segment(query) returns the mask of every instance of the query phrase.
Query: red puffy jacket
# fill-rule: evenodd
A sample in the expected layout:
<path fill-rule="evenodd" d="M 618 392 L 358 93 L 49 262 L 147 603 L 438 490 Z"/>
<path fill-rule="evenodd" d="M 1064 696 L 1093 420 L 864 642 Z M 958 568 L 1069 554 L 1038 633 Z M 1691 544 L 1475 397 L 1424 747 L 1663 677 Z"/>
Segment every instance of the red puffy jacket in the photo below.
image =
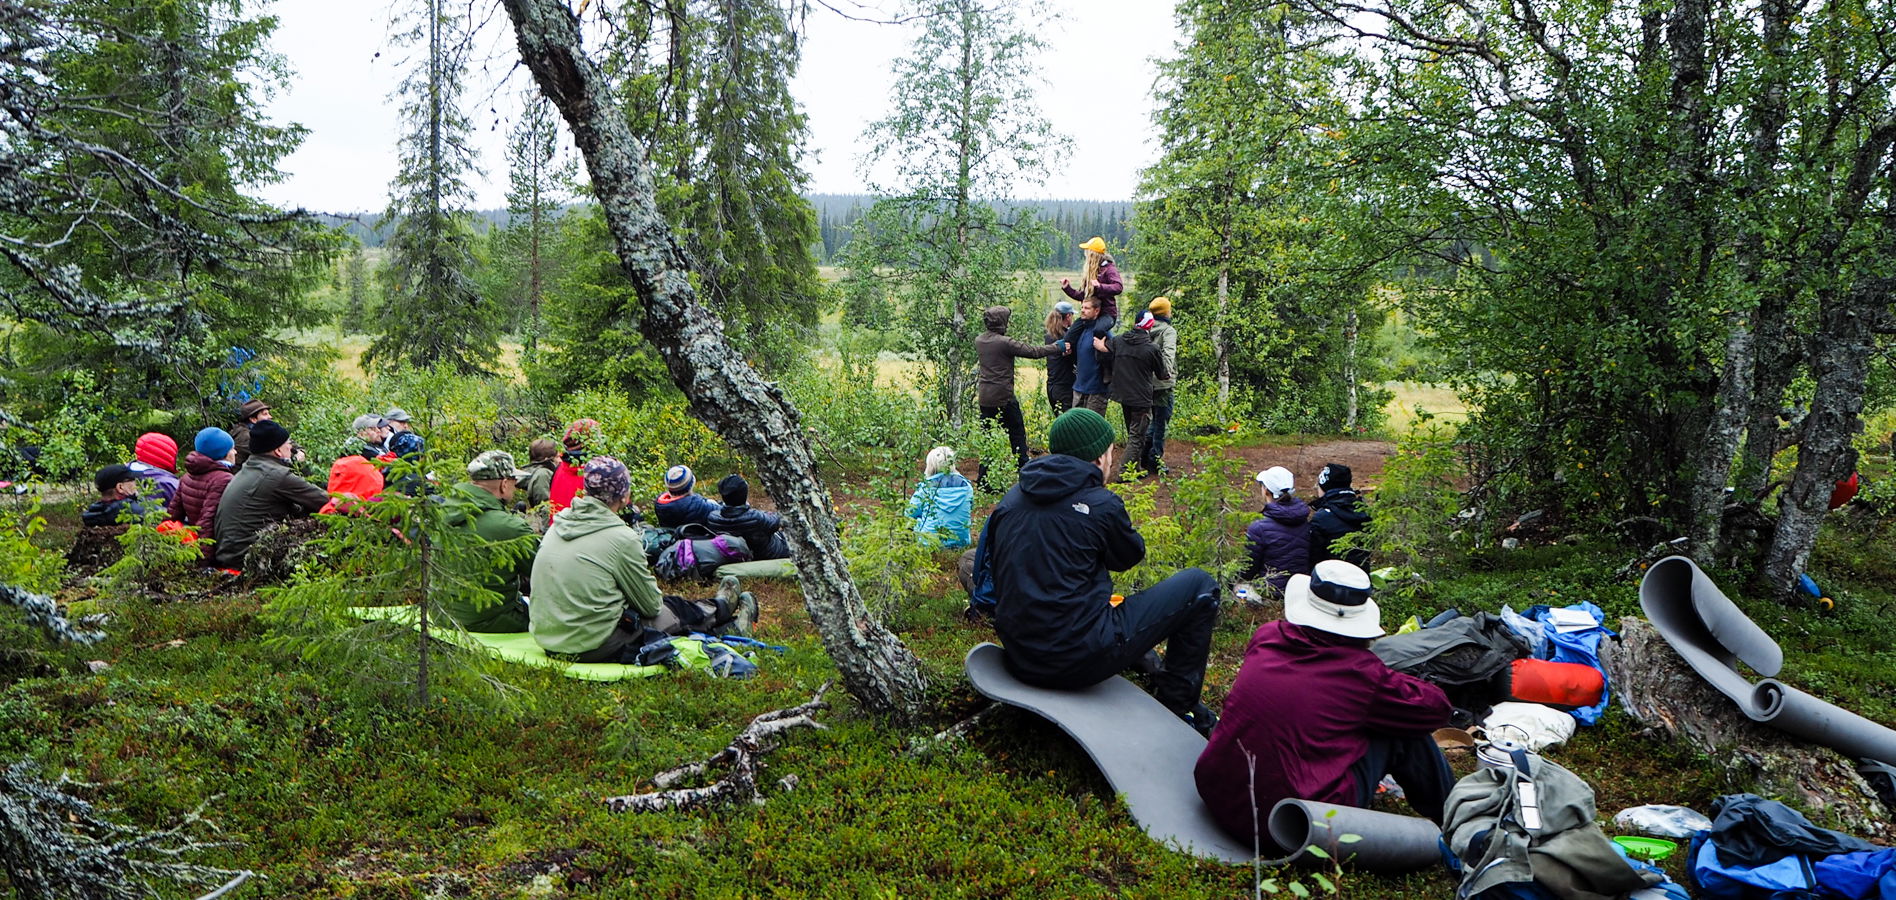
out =
<path fill-rule="evenodd" d="M 215 537 L 212 528 L 219 503 L 234 474 L 232 469 L 220 460 L 214 460 L 193 450 L 185 459 L 186 473 L 168 506 L 169 517 L 198 528 L 201 537 Z"/>

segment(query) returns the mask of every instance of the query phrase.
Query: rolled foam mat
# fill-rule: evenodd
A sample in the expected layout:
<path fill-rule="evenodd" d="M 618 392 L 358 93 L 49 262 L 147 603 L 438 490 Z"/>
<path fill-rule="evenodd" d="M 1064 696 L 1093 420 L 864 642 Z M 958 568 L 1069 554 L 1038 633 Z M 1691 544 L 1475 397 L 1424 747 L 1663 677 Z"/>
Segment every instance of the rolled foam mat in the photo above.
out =
<path fill-rule="evenodd" d="M 1854 758 L 1896 763 L 1896 731 L 1775 680 L 1783 665 L 1783 652 L 1776 642 L 1748 617 L 1689 558 L 1674 556 L 1652 565 L 1641 582 L 1640 595 L 1642 610 L 1669 644 L 1699 676 L 1734 702 L 1747 717 L 1806 741 L 1828 747 Z M 1740 661 L 1763 677 L 1755 683 L 1736 669 Z"/>
<path fill-rule="evenodd" d="M 1341 863 L 1378 871 L 1414 871 L 1442 862 L 1440 826 L 1428 819 L 1298 799 L 1283 799 L 1273 807 L 1266 827 L 1274 843 L 1291 851 L 1290 856 L 1276 862 L 1310 861 L 1325 862 L 1307 855 L 1307 848 L 1316 846 Z M 1357 839 L 1345 842 L 1345 835 L 1352 835 Z"/>

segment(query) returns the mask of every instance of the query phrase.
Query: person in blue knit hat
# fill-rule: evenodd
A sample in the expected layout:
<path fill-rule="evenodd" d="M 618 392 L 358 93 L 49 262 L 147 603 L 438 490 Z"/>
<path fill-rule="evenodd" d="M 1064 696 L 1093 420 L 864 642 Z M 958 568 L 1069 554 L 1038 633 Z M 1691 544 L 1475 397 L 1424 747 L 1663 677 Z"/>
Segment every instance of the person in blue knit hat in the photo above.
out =
<path fill-rule="evenodd" d="M 974 608 L 992 613 L 1009 671 L 1030 684 L 1057 689 L 1084 689 L 1131 667 L 1150 670 L 1154 697 L 1202 734 L 1209 733 L 1217 717 L 1199 700 L 1220 598 L 1217 582 L 1200 568 L 1185 569 L 1146 590 L 1123 598 L 1113 592 L 1111 572 L 1128 570 L 1143 561 L 1146 543 L 1131 523 L 1122 500 L 1104 486 L 1104 473 L 1112 467 L 1114 428 L 1095 411 L 1078 407 L 1060 415 L 1049 428 L 1049 453 L 1022 466 L 1019 480 L 988 517 L 973 562 Z M 1161 663 L 1148 658 L 1161 642 L 1168 648 Z"/>
<path fill-rule="evenodd" d="M 665 474 L 665 491 L 654 500 L 654 513 L 658 526 L 666 528 L 677 528 L 689 524 L 708 524 L 711 517 L 719 508 L 718 503 L 708 498 L 694 493 L 695 475 L 688 466 L 680 464 L 670 467 Z"/>

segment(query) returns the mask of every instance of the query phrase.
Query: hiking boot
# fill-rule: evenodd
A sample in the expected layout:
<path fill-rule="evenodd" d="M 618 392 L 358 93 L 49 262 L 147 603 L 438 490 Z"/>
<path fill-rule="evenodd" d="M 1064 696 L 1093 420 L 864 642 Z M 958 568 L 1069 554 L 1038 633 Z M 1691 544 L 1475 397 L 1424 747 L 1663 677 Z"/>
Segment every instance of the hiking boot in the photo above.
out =
<path fill-rule="evenodd" d="M 1218 720 L 1218 716 L 1201 702 L 1197 702 L 1190 711 L 1179 714 L 1182 719 L 1202 736 L 1209 738 Z"/>
<path fill-rule="evenodd" d="M 740 591 L 740 579 L 736 576 L 724 576 L 721 581 L 714 597 L 719 606 L 726 608 L 731 608 L 738 598 Z"/>
<path fill-rule="evenodd" d="M 1155 648 L 1147 651 L 1145 655 L 1135 662 L 1131 668 L 1135 672 L 1148 676 L 1159 674 L 1163 669 L 1163 661 Z"/>
<path fill-rule="evenodd" d="M 738 594 L 734 617 L 731 626 L 733 633 L 739 636 L 748 638 L 752 637 L 752 630 L 760 611 L 759 603 L 751 592 L 745 591 Z"/>

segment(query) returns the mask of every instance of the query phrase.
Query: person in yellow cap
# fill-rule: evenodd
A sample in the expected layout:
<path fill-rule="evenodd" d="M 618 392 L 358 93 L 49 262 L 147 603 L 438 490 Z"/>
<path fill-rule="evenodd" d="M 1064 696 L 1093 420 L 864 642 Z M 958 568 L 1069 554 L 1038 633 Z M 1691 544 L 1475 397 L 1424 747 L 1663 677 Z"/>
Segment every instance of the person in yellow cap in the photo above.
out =
<path fill-rule="evenodd" d="M 1117 323 L 1117 298 L 1123 290 L 1123 282 L 1113 259 L 1106 254 L 1104 239 L 1097 236 L 1080 245 L 1086 256 L 1080 288 L 1076 289 L 1068 279 L 1062 279 L 1062 290 L 1080 306 L 1080 318 L 1069 330 L 1066 340 L 1075 362 L 1074 398 L 1072 405 L 1105 413 L 1111 378 L 1110 360 L 1094 355 L 1093 338 L 1109 339 Z"/>
<path fill-rule="evenodd" d="M 1172 324 L 1172 304 L 1169 298 L 1161 296 L 1152 300 L 1148 307 L 1156 322 L 1150 330 L 1152 341 L 1159 347 L 1166 374 L 1155 382 L 1151 424 L 1149 428 L 1147 445 L 1148 459 L 1143 461 L 1147 470 L 1161 473 L 1165 470 L 1163 458 L 1166 434 L 1174 407 L 1174 392 L 1178 375 L 1177 362 L 1177 333 Z"/>

